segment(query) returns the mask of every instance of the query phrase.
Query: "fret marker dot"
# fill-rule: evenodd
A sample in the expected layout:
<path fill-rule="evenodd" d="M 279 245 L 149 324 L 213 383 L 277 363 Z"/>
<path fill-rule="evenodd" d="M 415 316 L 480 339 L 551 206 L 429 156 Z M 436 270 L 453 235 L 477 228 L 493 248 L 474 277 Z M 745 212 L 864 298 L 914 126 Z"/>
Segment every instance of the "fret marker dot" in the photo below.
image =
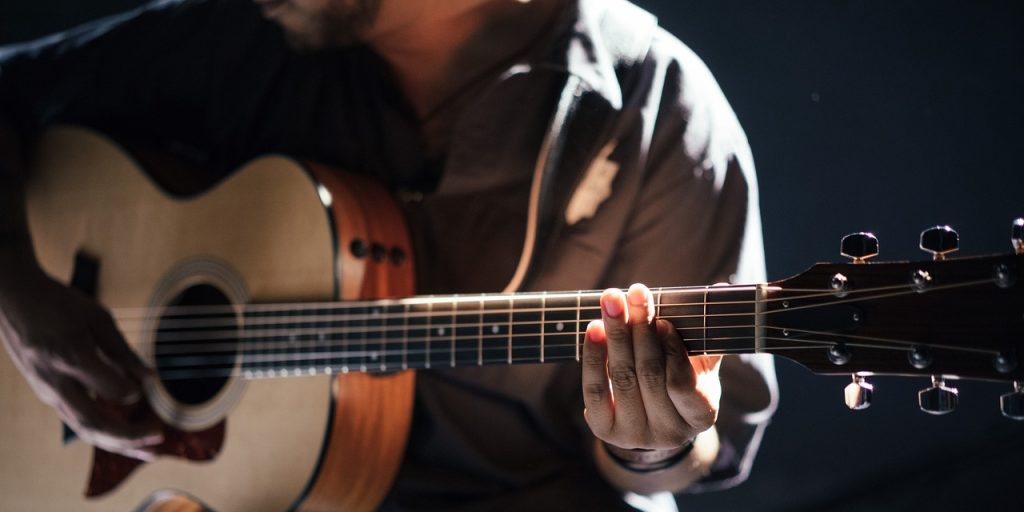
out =
<path fill-rule="evenodd" d="M 562 322 L 558 322 L 555 327 L 556 327 L 556 331 L 561 332 L 564 330 L 564 323 Z"/>
<path fill-rule="evenodd" d="M 445 335 L 445 328 L 441 327 L 442 328 L 438 328 L 437 331 L 438 335 L 441 336 Z"/>
<path fill-rule="evenodd" d="M 311 376 L 316 375 L 316 369 L 312 367 L 307 369 L 307 374 Z"/>
<path fill-rule="evenodd" d="M 333 373 L 333 369 L 330 367 L 326 367 L 324 371 L 325 371 L 325 374 L 330 375 Z"/>
<path fill-rule="evenodd" d="M 494 334 L 498 334 L 500 331 L 500 327 L 497 325 L 492 325 L 491 330 L 492 333 Z"/>
<path fill-rule="evenodd" d="M 287 369 L 283 369 L 279 371 L 280 376 L 288 376 L 289 372 Z"/>
<path fill-rule="evenodd" d="M 253 378 L 253 372 L 251 371 L 245 371 L 244 374 L 245 378 L 249 379 Z"/>
<path fill-rule="evenodd" d="M 378 353 L 376 352 L 371 352 L 370 355 L 371 360 L 376 361 L 378 358 Z"/>

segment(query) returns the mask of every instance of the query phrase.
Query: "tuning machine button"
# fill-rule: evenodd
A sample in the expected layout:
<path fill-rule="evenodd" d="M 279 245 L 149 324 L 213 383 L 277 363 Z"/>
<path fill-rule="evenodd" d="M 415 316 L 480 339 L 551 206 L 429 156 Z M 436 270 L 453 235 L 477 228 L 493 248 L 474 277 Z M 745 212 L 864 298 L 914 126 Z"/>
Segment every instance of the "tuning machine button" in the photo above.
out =
<path fill-rule="evenodd" d="M 957 232 L 947 225 L 939 225 L 925 230 L 921 232 L 919 245 L 922 250 L 932 254 L 934 260 L 943 260 L 949 254 L 959 249 L 959 237 Z"/>
<path fill-rule="evenodd" d="M 879 251 L 879 245 L 878 240 L 872 233 L 866 232 L 859 232 L 844 236 L 841 241 L 841 254 L 852 259 L 854 263 L 863 263 L 867 260 L 877 255 Z"/>
<path fill-rule="evenodd" d="M 1001 412 L 1005 417 L 1016 420 L 1024 420 L 1024 389 L 1022 389 L 1022 383 L 1018 381 L 1013 383 L 1014 391 L 1000 396 L 1000 408 Z"/>
<path fill-rule="evenodd" d="M 865 381 L 864 377 L 854 374 L 852 376 L 852 382 L 845 387 L 844 392 L 846 406 L 852 410 L 862 410 L 868 408 L 871 404 L 873 390 L 873 386 Z"/>
<path fill-rule="evenodd" d="M 918 396 L 919 407 L 924 412 L 935 415 L 941 415 L 950 413 L 957 407 L 958 401 L 958 391 L 956 388 L 946 387 L 943 377 L 932 375 L 932 387 L 919 391 Z"/>
<path fill-rule="evenodd" d="M 1011 236 L 1011 240 L 1014 250 L 1017 254 L 1024 254 L 1024 218 L 1018 218 L 1012 223 Z"/>

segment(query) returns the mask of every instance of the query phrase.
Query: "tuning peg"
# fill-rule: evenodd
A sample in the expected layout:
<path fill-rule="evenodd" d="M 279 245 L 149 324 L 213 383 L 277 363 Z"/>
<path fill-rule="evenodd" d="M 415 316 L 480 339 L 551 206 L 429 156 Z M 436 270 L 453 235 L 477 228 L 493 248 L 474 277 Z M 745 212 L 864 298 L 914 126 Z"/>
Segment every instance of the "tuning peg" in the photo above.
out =
<path fill-rule="evenodd" d="M 952 412 L 956 408 L 958 401 L 958 390 L 955 388 L 947 387 L 942 377 L 932 375 L 932 387 L 919 391 L 918 395 L 919 407 L 924 412 L 935 415 L 942 415 Z"/>
<path fill-rule="evenodd" d="M 868 259 L 877 255 L 879 251 L 879 245 L 878 240 L 872 233 L 864 232 L 859 232 L 844 236 L 841 241 L 841 254 L 852 259 L 854 263 L 863 263 Z"/>
<path fill-rule="evenodd" d="M 1024 420 L 1024 389 L 1022 389 L 1022 383 L 1018 381 L 1013 383 L 1013 391 L 1009 393 L 1005 394 L 1000 397 L 1000 410 L 1005 417 L 1016 420 Z"/>
<path fill-rule="evenodd" d="M 871 404 L 873 390 L 873 386 L 865 381 L 864 377 L 853 374 L 851 383 L 844 388 L 845 402 L 848 408 L 852 410 L 862 410 L 868 408 Z"/>
<path fill-rule="evenodd" d="M 1011 238 L 1011 242 L 1017 254 L 1024 254 L 1024 218 L 1018 218 L 1012 223 Z"/>
<path fill-rule="evenodd" d="M 947 225 L 940 225 L 925 230 L 921 232 L 919 245 L 921 249 L 932 254 L 935 260 L 944 260 L 947 254 L 957 251 L 959 247 L 959 238 L 957 232 Z"/>

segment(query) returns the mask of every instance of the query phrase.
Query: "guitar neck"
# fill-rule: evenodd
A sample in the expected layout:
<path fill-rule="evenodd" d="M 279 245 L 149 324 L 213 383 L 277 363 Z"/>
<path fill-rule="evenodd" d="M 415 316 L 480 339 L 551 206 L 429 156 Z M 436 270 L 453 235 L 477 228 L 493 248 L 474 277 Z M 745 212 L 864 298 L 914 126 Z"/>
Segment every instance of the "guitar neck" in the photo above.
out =
<path fill-rule="evenodd" d="M 195 347 L 199 338 L 209 347 L 210 338 L 235 339 L 240 343 L 241 363 L 238 373 L 249 378 L 327 374 L 343 372 L 375 372 L 504 364 L 528 364 L 580 360 L 587 323 L 601 317 L 600 291 L 577 291 L 573 292 L 431 296 L 389 300 L 329 303 L 247 305 L 243 309 L 198 317 L 191 313 L 179 316 L 182 327 L 176 327 L 173 322 L 162 324 L 158 335 L 166 347 L 169 341 Z M 759 344 L 759 294 L 764 293 L 765 286 L 667 287 L 652 290 L 658 316 L 673 323 L 691 354 L 732 354 L 757 352 Z M 225 319 L 241 315 L 241 326 Z M 236 349 L 225 346 L 224 357 Z M 217 331 L 210 331 L 216 325 L 223 326 Z"/>

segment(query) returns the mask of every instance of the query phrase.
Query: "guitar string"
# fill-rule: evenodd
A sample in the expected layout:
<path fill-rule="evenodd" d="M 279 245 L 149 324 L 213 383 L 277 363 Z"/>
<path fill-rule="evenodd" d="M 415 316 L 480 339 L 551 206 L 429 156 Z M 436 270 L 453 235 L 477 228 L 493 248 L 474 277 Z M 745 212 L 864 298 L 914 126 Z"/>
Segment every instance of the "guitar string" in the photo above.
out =
<path fill-rule="evenodd" d="M 385 358 L 380 357 L 378 352 L 377 362 L 355 361 L 346 366 L 339 361 L 328 363 L 324 360 L 339 358 L 305 357 L 289 359 L 289 361 L 302 361 L 309 360 L 314 366 L 307 365 L 290 368 L 278 368 L 244 367 L 248 360 L 234 360 L 233 364 L 211 368 L 207 365 L 181 366 L 159 373 L 160 380 L 198 379 L 230 376 L 250 378 L 285 376 L 306 376 L 328 374 L 357 373 L 371 373 L 383 371 L 390 371 Z M 821 349 L 830 347 L 833 343 L 829 341 L 819 340 L 800 340 L 802 344 L 768 347 L 770 351 Z M 737 349 L 723 348 L 690 354 L 693 356 L 741 354 L 750 353 L 749 349 Z M 539 363 L 539 357 L 515 356 L 511 358 L 512 364 L 523 363 Z M 489 365 L 510 364 L 507 357 L 483 359 L 483 363 Z M 443 362 L 433 368 L 451 368 L 449 353 L 445 355 Z M 766 340 L 792 342 L 796 340 L 778 337 L 765 337 Z M 396 364 L 393 370 L 413 368 L 417 370 L 415 366 Z M 876 347 L 864 344 L 857 344 L 852 346 L 897 350 L 890 347 Z M 574 361 L 575 357 L 556 357 L 552 361 Z M 456 366 L 481 366 L 475 362 Z M 575 345 L 553 345 L 552 347 L 568 348 Z M 423 359 L 419 364 L 426 364 L 427 359 Z M 280 359 L 268 362 L 282 362 Z M 324 370 L 331 367 L 330 372 Z M 259 361 L 264 364 L 269 361 Z M 697 342 L 703 340 L 691 340 Z M 430 369 L 423 367 L 419 369 Z"/>
<path fill-rule="evenodd" d="M 410 330 L 437 332 L 439 328 L 445 331 L 433 336 L 450 337 L 449 331 L 453 329 L 461 330 L 477 329 L 481 326 L 507 328 L 508 323 L 479 322 L 475 320 L 465 324 L 446 322 L 442 325 L 419 324 L 405 325 L 391 324 L 333 327 L 299 327 L 287 329 L 257 330 L 243 328 L 239 329 L 227 329 L 216 331 L 192 331 L 172 332 L 158 331 L 154 341 L 185 345 L 184 341 L 244 338 L 248 340 L 256 338 L 272 337 L 315 336 L 331 334 L 354 334 L 362 336 L 373 335 L 385 336 Z M 512 323 L 513 330 L 518 327 L 525 328 L 534 326 L 543 327 L 556 326 L 555 331 L 544 331 L 543 335 L 561 335 L 567 332 L 557 330 L 557 324 L 567 325 L 576 324 L 575 320 L 554 320 L 523 322 Z M 732 328 L 754 328 L 754 324 L 739 324 L 735 325 L 707 326 L 709 328 L 725 329 Z M 512 336 L 542 335 L 538 332 L 513 332 Z M 492 329 L 486 329 L 491 332 L 483 336 L 508 336 L 507 332 L 503 334 L 494 333 Z M 677 330 L 698 330 L 704 327 L 677 327 Z M 669 320 L 690 317 L 662 316 L 657 318 Z M 207 343 L 191 343 L 200 348 Z M 734 316 L 753 317 L 753 313 Z M 581 320 L 580 323 L 589 322 L 594 320 Z M 477 338 L 476 334 L 466 336 Z"/>
<path fill-rule="evenodd" d="M 380 334 L 392 331 L 405 331 L 407 326 L 387 325 L 383 323 L 378 326 L 364 326 L 342 327 L 324 329 L 315 327 L 283 329 L 277 332 L 255 331 L 263 336 L 288 336 L 301 332 L 308 332 L 312 335 L 329 332 L 342 334 L 350 332 L 362 334 L 364 338 L 369 334 Z M 189 331 L 177 333 L 165 333 L 157 335 L 157 340 L 166 342 L 189 339 L 207 340 L 213 338 L 226 339 L 239 337 L 236 328 L 226 331 Z M 832 305 L 855 300 L 865 300 L 917 293 L 915 289 L 908 291 L 855 299 L 842 299 L 825 304 L 800 306 L 785 309 L 768 311 L 764 314 Z M 439 313 L 427 318 L 432 319 L 443 318 L 452 320 L 443 326 L 424 324 L 422 326 L 426 331 L 441 327 L 459 329 L 458 325 L 454 323 L 454 314 Z M 573 322 L 569 320 L 556 320 L 541 322 L 519 322 L 514 325 L 548 325 Z M 666 315 L 659 317 L 665 319 L 694 318 L 703 318 L 705 315 Z M 739 316 L 753 317 L 753 313 L 729 313 L 723 314 L 708 315 L 705 317 Z M 973 285 L 990 282 L 986 280 L 944 286 L 947 288 Z M 727 325 L 725 326 L 707 326 L 717 328 L 749 328 L 753 325 Z M 541 333 L 521 333 L 522 336 L 539 336 Z M 379 316 L 371 318 L 383 322 L 388 319 Z M 201 347 L 210 345 L 206 343 L 196 343 Z M 252 331 L 247 331 L 243 328 L 242 332 L 251 335 Z M 291 341 L 283 341 L 279 343 L 295 344 Z M 562 333 L 545 333 L 545 335 L 557 335 Z M 499 325 L 489 321 L 488 325 Z M 482 317 L 482 314 L 476 313 L 473 315 Z M 697 329 L 697 327 L 684 328 L 681 329 Z M 479 337 L 473 335 L 474 340 Z"/>
<path fill-rule="evenodd" d="M 453 341 L 445 340 L 441 349 L 416 348 L 410 349 L 405 344 L 401 349 L 384 348 L 399 342 L 382 343 L 379 350 L 368 349 L 364 343 L 359 349 L 340 352 L 330 351 L 330 347 L 310 347 L 328 351 L 311 352 L 263 353 L 243 350 L 240 354 L 221 351 L 221 355 L 212 357 L 200 355 L 156 355 L 156 359 L 164 361 L 160 368 L 206 367 L 214 363 L 214 359 L 245 363 L 280 363 L 311 360 L 339 359 L 343 360 L 364 359 L 360 366 L 366 366 L 366 358 L 376 361 L 399 356 L 407 360 L 409 355 L 423 355 L 425 360 L 430 359 L 430 355 L 438 355 L 448 359 L 458 353 L 476 355 L 481 359 L 484 350 L 500 350 L 503 354 L 508 347 L 504 343 L 487 347 L 481 345 L 468 347 L 459 345 L 457 340 Z M 763 336 L 761 340 L 779 340 L 793 343 L 789 348 L 820 348 L 813 345 L 834 346 L 837 341 L 794 338 L 789 336 Z M 683 344 L 698 345 L 702 342 L 748 341 L 752 337 L 725 336 L 721 337 L 685 339 Z M 690 350 L 692 355 L 735 352 L 750 353 L 752 349 L 745 347 L 733 347 L 709 350 Z M 845 346 L 890 350 L 906 350 L 896 346 L 844 341 Z M 861 336 L 855 338 L 873 341 L 881 341 L 911 346 L 914 342 Z M 547 343 L 546 348 L 576 348 L 576 342 L 571 343 Z M 513 350 L 537 350 L 541 345 L 511 346 Z M 173 364 L 168 361 L 190 361 L 201 358 L 202 364 Z M 999 352 L 992 350 L 973 349 L 965 351 L 994 355 Z M 771 353 L 781 347 L 766 347 L 762 352 Z M 566 333 L 577 339 L 584 332 Z M 811 331 L 798 331 L 809 334 L 830 334 Z M 783 331 L 792 331 L 779 328 L 772 328 Z M 468 341 L 477 341 L 476 337 Z"/>
<path fill-rule="evenodd" d="M 518 314 L 600 311 L 600 306 L 579 307 L 489 310 L 459 311 L 379 312 L 360 315 L 356 314 L 288 316 L 270 318 L 245 316 L 242 320 L 246 326 L 263 326 L 290 325 L 300 323 L 320 323 L 366 321 L 446 317 L 453 316 L 469 316 L 500 315 L 506 318 L 509 313 Z M 238 323 L 238 318 L 217 318 L 194 322 L 186 320 L 159 320 L 159 326 L 164 329 L 187 329 L 195 327 L 235 327 Z M 136 332 L 153 330 L 144 324 L 122 330 L 122 332 Z M 715 302 L 710 305 L 749 305 L 753 302 Z M 715 316 L 749 316 L 754 313 L 723 313 Z M 696 314 L 694 315 L 674 315 L 673 318 L 702 318 L 706 315 Z M 663 304 L 659 308 L 689 306 L 691 304 Z M 694 305 L 701 306 L 702 302 Z"/>
<path fill-rule="evenodd" d="M 275 312 L 286 318 L 287 311 L 318 309 L 366 309 L 423 305 L 430 303 L 469 304 L 485 302 L 524 300 L 528 297 L 542 298 L 541 294 L 523 293 L 522 294 L 434 295 L 419 296 L 414 298 L 352 301 L 282 303 L 265 303 L 234 305 L 159 306 L 153 307 L 119 307 L 110 309 L 117 320 L 143 320 L 171 316 L 189 316 L 238 314 L 241 308 L 246 313 Z M 834 296 L 839 293 L 845 296 L 912 287 L 908 284 L 899 284 L 837 292 L 831 289 L 777 289 L 781 291 L 812 292 L 805 295 L 774 297 L 749 301 L 721 301 L 713 304 L 745 304 L 764 303 Z M 706 288 L 718 292 L 754 292 L 756 285 L 739 285 L 726 287 L 706 287 L 679 289 L 663 288 L 652 289 L 653 293 L 661 294 L 672 293 L 693 293 L 703 295 Z M 547 300 L 557 299 L 576 300 L 578 292 L 554 292 L 543 296 Z M 663 303 L 667 307 L 703 306 L 702 302 Z M 590 299 L 599 298 L 603 291 L 582 291 L 582 297 Z M 513 311 L 542 311 L 542 308 L 524 308 Z M 494 313 L 508 312 L 508 309 L 492 309 Z"/>
<path fill-rule="evenodd" d="M 599 306 L 578 308 L 547 308 L 503 310 L 475 310 L 471 312 L 447 311 L 418 312 L 414 313 L 398 312 L 382 312 L 363 315 L 337 315 L 285 317 L 289 320 L 260 323 L 251 321 L 260 317 L 244 317 L 245 325 L 293 325 L 297 323 L 328 323 L 334 321 L 384 321 L 407 318 L 425 318 L 430 319 L 460 316 L 481 316 L 490 314 L 527 313 L 566 311 L 589 311 L 600 310 Z M 919 293 L 912 288 L 901 292 L 863 297 L 841 299 L 822 304 L 814 304 L 790 307 L 762 312 L 768 314 L 817 307 L 823 307 L 855 301 L 859 301 Z M 721 313 L 710 315 L 664 315 L 659 318 L 670 319 L 739 316 L 750 316 L 754 313 Z M 979 280 L 932 287 L 928 290 L 936 290 L 990 283 L 992 280 Z M 759 301 L 712 302 L 713 305 L 745 305 L 754 304 Z M 687 304 L 662 304 L 659 308 L 687 306 L 703 306 L 703 303 L 691 303 Z M 142 325 L 132 329 L 122 329 L 122 332 L 150 331 Z M 235 327 L 237 323 L 234 319 L 223 319 L 225 326 Z M 187 331 L 191 334 L 198 335 L 205 332 L 217 333 L 223 331 Z M 516 322 L 516 324 L 528 324 L 531 322 Z"/>
<path fill-rule="evenodd" d="M 227 336 L 220 339 L 234 339 L 239 341 L 204 343 L 181 343 L 172 341 L 162 346 L 161 350 L 172 349 L 176 352 L 187 353 L 192 347 L 204 349 L 208 352 L 218 352 L 242 344 L 258 346 L 269 349 L 314 348 L 331 342 L 342 345 L 368 342 L 401 343 L 385 336 L 369 338 L 362 336 L 358 338 L 326 337 L 322 339 L 318 335 L 323 331 L 319 331 L 309 334 L 301 334 L 297 336 L 317 336 L 317 339 L 292 340 L 259 340 L 265 337 L 269 338 L 282 337 L 288 335 L 265 335 L 243 331 L 241 335 Z M 490 329 L 485 333 L 462 334 L 454 333 L 454 339 L 461 341 L 496 339 L 505 340 L 512 338 L 538 338 L 542 336 L 541 332 L 496 332 Z M 405 336 L 405 340 L 410 343 L 431 341 L 436 342 L 452 341 L 453 336 L 446 327 L 443 334 L 426 334 L 416 337 Z M 403 333 L 410 331 L 437 332 L 436 328 L 429 330 L 425 324 L 422 328 L 397 326 L 393 329 L 368 331 L 356 329 L 351 332 L 362 334 Z M 587 331 L 578 329 L 544 332 L 543 336 L 550 337 L 583 334 Z M 753 329 L 755 324 L 729 326 L 709 326 L 708 329 Z M 570 326 L 576 321 L 551 321 L 543 322 L 544 326 L 555 326 L 560 323 Z M 676 327 L 676 331 L 701 331 L 703 327 Z M 162 342 L 166 340 L 157 335 L 156 342 Z M 542 325 L 539 321 L 529 325 Z M 137 345 L 151 345 L 148 343 L 140 343 Z"/>

